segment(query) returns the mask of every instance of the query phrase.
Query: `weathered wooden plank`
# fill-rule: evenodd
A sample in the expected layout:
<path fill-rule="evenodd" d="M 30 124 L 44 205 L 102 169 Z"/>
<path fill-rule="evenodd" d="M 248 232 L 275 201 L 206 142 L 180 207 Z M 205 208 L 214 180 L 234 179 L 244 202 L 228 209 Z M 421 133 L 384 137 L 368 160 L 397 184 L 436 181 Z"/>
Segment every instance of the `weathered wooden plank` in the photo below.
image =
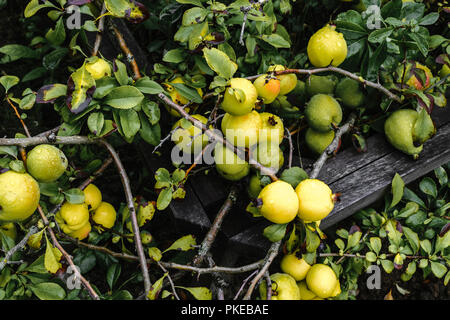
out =
<path fill-rule="evenodd" d="M 207 175 L 202 173 L 194 176 L 188 179 L 203 206 L 207 210 L 213 209 L 216 207 L 221 205 L 228 195 L 229 189 L 233 183 L 224 179 L 216 172 L 215 168 L 212 168 Z"/>
<path fill-rule="evenodd" d="M 323 220 L 321 226 L 323 230 L 349 216 L 355 212 L 371 204 L 382 196 L 390 184 L 395 173 L 399 173 L 403 180 L 408 183 L 424 175 L 438 166 L 450 161 L 450 123 L 439 129 L 435 137 L 425 143 L 424 148 L 418 160 L 414 161 L 411 157 L 399 152 L 393 152 L 374 162 L 360 170 L 356 171 L 342 179 L 335 182 L 330 186 L 334 192 L 341 192 L 342 194 L 340 202 L 336 204 L 335 208 L 329 216 Z"/>
<path fill-rule="evenodd" d="M 186 195 L 184 199 L 174 200 L 170 203 L 169 208 L 172 213 L 174 217 L 177 221 L 181 222 L 180 226 L 184 229 L 194 228 L 198 231 L 206 232 L 211 226 L 211 222 L 204 209 L 197 197 L 193 189 L 189 185 L 185 185 Z M 189 231 L 192 232 L 192 229 Z"/>
<path fill-rule="evenodd" d="M 248 228 L 242 232 L 237 234 L 230 238 L 229 245 L 239 252 L 243 253 L 250 252 L 248 253 L 264 256 L 271 243 L 268 239 L 263 236 L 263 232 L 264 228 L 270 225 L 271 223 L 263 218 L 259 221 L 249 228 Z"/>

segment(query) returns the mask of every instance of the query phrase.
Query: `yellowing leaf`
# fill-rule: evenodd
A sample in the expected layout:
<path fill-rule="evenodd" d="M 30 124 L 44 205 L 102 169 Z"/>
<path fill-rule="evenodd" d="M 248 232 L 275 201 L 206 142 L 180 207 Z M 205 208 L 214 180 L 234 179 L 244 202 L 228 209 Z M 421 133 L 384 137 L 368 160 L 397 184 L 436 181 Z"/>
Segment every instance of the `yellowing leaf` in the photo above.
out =
<path fill-rule="evenodd" d="M 42 237 L 44 230 L 41 230 L 41 231 L 31 235 L 28 240 L 27 242 L 28 246 L 34 249 L 38 249 L 41 247 L 41 243 Z"/>
<path fill-rule="evenodd" d="M 142 227 L 146 222 L 151 220 L 153 217 L 155 212 L 155 208 L 152 202 L 148 202 L 148 203 L 144 205 L 140 205 L 138 209 L 138 213 L 137 218 L 139 226 Z"/>
<path fill-rule="evenodd" d="M 221 77 L 227 79 L 231 79 L 238 68 L 237 64 L 230 59 L 227 54 L 215 48 L 204 48 L 203 51 L 204 56 L 209 67 L 214 71 Z"/>
<path fill-rule="evenodd" d="M 91 74 L 87 71 L 84 65 L 83 66 L 70 75 L 67 86 L 67 98 L 66 103 L 72 113 L 78 114 L 79 113 L 87 108 L 92 99 L 92 96 L 95 90 L 95 81 Z"/>
<path fill-rule="evenodd" d="M 193 245 L 194 247 L 196 245 L 196 241 L 194 237 L 191 235 L 187 235 L 177 240 L 168 248 L 164 251 L 162 252 L 164 253 L 171 250 L 178 250 L 185 251 L 193 249 Z"/>
<path fill-rule="evenodd" d="M 156 300 L 162 288 L 164 278 L 169 274 L 167 273 L 165 273 L 162 277 L 155 282 L 150 289 L 150 290 L 147 296 L 150 300 Z"/>
<path fill-rule="evenodd" d="M 44 261 L 45 268 L 51 273 L 56 273 L 61 267 L 62 266 L 60 262 L 59 262 L 62 256 L 62 254 L 59 250 L 59 249 L 53 247 L 47 237 L 46 242 L 46 249 Z"/>
<path fill-rule="evenodd" d="M 186 287 L 176 286 L 176 288 L 180 288 L 188 291 L 198 300 L 212 300 L 212 294 L 210 290 L 208 288 L 204 287 Z"/>
<path fill-rule="evenodd" d="M 162 253 L 161 252 L 157 247 L 152 247 L 148 249 L 148 253 L 150 258 L 157 262 L 158 261 L 160 261 L 162 257 Z"/>

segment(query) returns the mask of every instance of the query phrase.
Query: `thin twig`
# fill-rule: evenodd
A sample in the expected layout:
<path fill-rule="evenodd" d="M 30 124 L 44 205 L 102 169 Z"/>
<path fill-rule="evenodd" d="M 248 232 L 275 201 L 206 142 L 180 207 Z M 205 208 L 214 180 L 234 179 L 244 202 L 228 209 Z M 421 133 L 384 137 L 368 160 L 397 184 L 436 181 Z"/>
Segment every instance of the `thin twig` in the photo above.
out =
<path fill-rule="evenodd" d="M 32 226 L 29 230 L 28 232 L 22 240 L 16 245 L 7 252 L 6 252 L 5 256 L 0 263 L 0 271 L 9 263 L 8 261 L 14 253 L 23 248 L 26 244 L 28 240 L 31 236 L 39 231 L 39 230 L 36 226 Z"/>
<path fill-rule="evenodd" d="M 245 278 L 241 286 L 235 296 L 233 300 L 237 300 L 238 299 L 240 295 L 243 290 L 243 289 L 247 283 L 258 271 L 259 270 L 255 270 L 246 278 Z"/>
<path fill-rule="evenodd" d="M 288 168 L 291 168 L 292 164 L 293 152 L 293 148 L 292 137 L 290 131 L 289 132 L 288 128 L 285 128 L 286 133 L 289 143 L 289 153 L 288 164 Z"/>
<path fill-rule="evenodd" d="M 232 207 L 235 202 L 237 197 L 238 191 L 237 185 L 233 185 L 229 193 L 227 198 L 223 204 L 215 218 L 213 223 L 200 246 L 198 254 L 195 258 L 193 262 L 193 266 L 200 266 L 204 258 L 209 251 L 219 231 L 223 221 L 225 217 Z"/>
<path fill-rule="evenodd" d="M 9 104 L 13 109 L 17 117 L 21 123 L 24 130 L 27 136 L 29 137 L 31 136 L 29 132 L 28 128 L 22 118 L 17 109 L 9 98 L 10 97 L 6 96 L 6 99 Z"/>
<path fill-rule="evenodd" d="M 280 71 L 274 71 L 273 73 L 274 75 L 293 74 L 291 73 L 298 74 L 311 75 L 313 74 L 327 72 L 333 72 L 341 74 L 347 77 L 357 81 L 361 83 L 366 86 L 372 87 L 382 92 L 389 97 L 389 98 L 398 102 L 402 102 L 401 98 L 380 84 L 365 79 L 357 75 L 343 69 L 332 66 L 327 67 L 312 69 L 288 69 Z M 246 78 L 252 81 L 258 78 L 261 75 L 256 75 L 252 76 Z"/>
<path fill-rule="evenodd" d="M 100 17 L 98 27 L 98 31 L 96 35 L 96 39 L 94 45 L 93 51 L 92 52 L 92 56 L 96 56 L 98 53 L 99 48 L 101 43 L 103 31 L 104 31 L 104 24 L 106 9 L 105 3 L 103 3 L 101 12 L 100 13 Z"/>
<path fill-rule="evenodd" d="M 125 169 L 119 156 L 113 147 L 105 140 L 101 139 L 99 142 L 107 149 L 114 161 L 121 179 L 125 194 L 128 208 L 130 215 L 135 241 L 135 246 L 140 260 L 140 264 L 144 280 L 145 293 L 148 293 L 151 288 L 151 284 L 150 280 L 144 251 L 140 235 L 140 232 L 135 209 L 134 202 L 129 179 Z"/>
<path fill-rule="evenodd" d="M 272 296 L 272 282 L 270 278 L 270 274 L 267 270 L 264 276 L 265 276 L 267 291 L 266 296 L 266 300 L 271 300 Z"/>
<path fill-rule="evenodd" d="M 261 269 L 260 269 L 258 273 L 252 281 L 243 299 L 245 300 L 249 300 L 258 282 L 261 278 L 268 270 L 268 269 L 275 258 L 278 254 L 281 246 L 281 239 L 280 241 L 274 242 L 269 249 L 266 256 L 264 260 L 265 262 Z"/>
<path fill-rule="evenodd" d="M 127 60 L 130 64 L 131 67 L 134 74 L 134 79 L 136 80 L 141 78 L 142 77 L 140 73 L 140 71 L 134 56 L 130 49 L 129 49 L 123 36 L 113 23 L 109 20 L 110 24 L 110 27 L 114 33 L 115 36 L 121 49 L 126 56 Z"/>
<path fill-rule="evenodd" d="M 163 270 L 164 273 L 167 273 L 167 277 L 172 289 L 172 292 L 174 296 L 177 300 L 181 300 L 180 299 L 176 292 L 175 286 L 171 277 L 169 273 L 166 268 L 162 265 L 162 263 L 158 261 L 157 263 L 159 267 Z"/>
<path fill-rule="evenodd" d="M 0 138 L 0 145 L 7 146 L 20 146 L 25 148 L 29 146 L 44 144 L 64 144 L 62 145 L 71 144 L 71 145 L 78 144 L 92 144 L 97 142 L 96 139 L 92 139 L 86 136 L 54 136 L 53 140 L 51 134 L 48 136 L 38 136 L 23 138 Z"/>

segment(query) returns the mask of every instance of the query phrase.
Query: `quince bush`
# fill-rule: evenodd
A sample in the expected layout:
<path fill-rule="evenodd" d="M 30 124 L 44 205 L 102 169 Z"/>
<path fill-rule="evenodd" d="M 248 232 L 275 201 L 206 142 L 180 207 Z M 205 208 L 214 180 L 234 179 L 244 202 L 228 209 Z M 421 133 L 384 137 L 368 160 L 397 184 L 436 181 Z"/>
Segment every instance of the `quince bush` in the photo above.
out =
<path fill-rule="evenodd" d="M 30 147 L 0 145 L 0 240 L 3 252 L 8 252 L 35 226 L 38 231 L 28 235 L 27 244 L 0 265 L 0 299 L 89 299 L 87 291 L 67 289 L 54 275 L 67 275 L 67 262 L 47 232 L 55 229 L 60 243 L 73 245 L 73 260 L 83 276 L 106 277 L 97 291 L 102 299 L 133 299 L 141 295 L 142 274 L 120 257 L 133 255 L 136 249 L 145 251 L 146 258 L 156 262 L 176 260 L 189 264 L 199 244 L 194 234 L 179 236 L 163 213 L 172 202 L 189 197 L 184 186 L 191 175 L 207 173 L 247 187 L 248 213 L 271 222 L 263 234 L 272 242 L 283 241 L 284 256 L 280 265 L 271 267 L 272 299 L 355 299 L 361 275 L 371 263 L 380 265 L 386 273 L 401 272 L 401 279 L 408 282 L 418 270 L 449 283 L 448 165 L 439 168 L 419 182 L 417 195 L 396 174 L 383 208 L 361 210 L 352 218 L 350 231 L 338 225 L 335 237 L 320 231 L 320 222 L 333 210 L 339 194 L 324 182 L 309 176 L 302 168 L 291 166 L 289 153 L 296 152 L 312 160 L 317 159 L 335 139 L 335 130 L 353 113 L 357 117 L 350 133 L 354 144 L 343 138 L 339 146 L 365 151 L 367 137 L 383 128 L 388 142 L 401 152 L 416 158 L 422 155 L 423 146 L 436 132 L 431 111 L 446 106 L 450 57 L 448 6 L 440 1 L 326 0 L 322 1 L 290 0 L 162 1 L 106 0 L 100 1 L 28 0 L 20 13 L 21 45 L 11 40 L 0 48 L 0 63 L 11 73 L 0 77 L 6 115 L 0 119 L 2 135 L 23 139 L 22 128 L 35 134 L 54 128 L 45 143 Z M 119 151 L 132 187 L 135 218 L 124 200 L 117 176 L 103 166 L 109 154 L 94 144 L 58 144 L 57 137 L 87 136 L 91 142 L 106 141 Z M 192 117 L 209 129 L 216 129 L 242 153 L 216 143 L 212 154 L 217 163 L 204 168 L 169 160 L 167 146 L 176 146 L 191 157 L 212 143 L 210 136 L 191 123 Z M 175 299 L 177 295 L 164 285 L 166 270 L 151 269 L 152 279 L 158 279 L 145 294 L 149 299 Z M 212 299 L 210 288 L 199 287 L 193 276 L 190 287 L 175 287 L 185 298 Z M 115 37 L 122 51 L 111 57 L 101 46 L 107 35 Z M 123 19 L 133 31 L 134 39 L 123 37 L 111 17 Z M 255 162 L 274 170 L 279 180 L 273 181 L 257 169 Z M 141 48 L 149 65 L 139 65 L 143 57 L 133 56 L 131 43 Z M 69 27 L 78 12 L 85 17 L 76 28 Z M 263 280 L 258 297 L 266 300 L 268 291 Z M 19 10 L 11 4 L 2 1 L 0 9 Z M 69 16 L 74 2 L 78 7 L 75 16 Z M 397 99 L 383 93 L 380 88 L 388 89 Z M 85 179 L 90 182 L 86 188 L 77 187 Z M 46 225 L 37 212 L 44 214 L 50 223 Z M 142 152 L 144 146 L 153 148 L 153 152 Z M 397 285 L 398 293 L 407 292 Z M 169 102 L 179 105 L 176 111 Z"/>

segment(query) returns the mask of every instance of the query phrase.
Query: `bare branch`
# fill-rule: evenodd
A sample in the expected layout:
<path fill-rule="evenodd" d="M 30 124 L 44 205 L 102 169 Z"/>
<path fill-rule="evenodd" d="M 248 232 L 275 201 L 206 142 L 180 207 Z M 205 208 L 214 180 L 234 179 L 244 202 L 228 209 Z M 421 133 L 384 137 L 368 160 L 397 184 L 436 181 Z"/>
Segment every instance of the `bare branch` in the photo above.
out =
<path fill-rule="evenodd" d="M 128 176 L 119 156 L 113 147 L 105 140 L 102 139 L 98 141 L 107 149 L 114 161 L 121 179 L 125 194 L 128 208 L 130 215 L 135 242 L 136 249 L 138 254 L 141 268 L 144 279 L 144 285 L 146 294 L 150 291 L 151 285 L 144 251 L 143 246 L 141 240 L 139 227 L 136 214 L 133 197 L 129 180 Z"/>

